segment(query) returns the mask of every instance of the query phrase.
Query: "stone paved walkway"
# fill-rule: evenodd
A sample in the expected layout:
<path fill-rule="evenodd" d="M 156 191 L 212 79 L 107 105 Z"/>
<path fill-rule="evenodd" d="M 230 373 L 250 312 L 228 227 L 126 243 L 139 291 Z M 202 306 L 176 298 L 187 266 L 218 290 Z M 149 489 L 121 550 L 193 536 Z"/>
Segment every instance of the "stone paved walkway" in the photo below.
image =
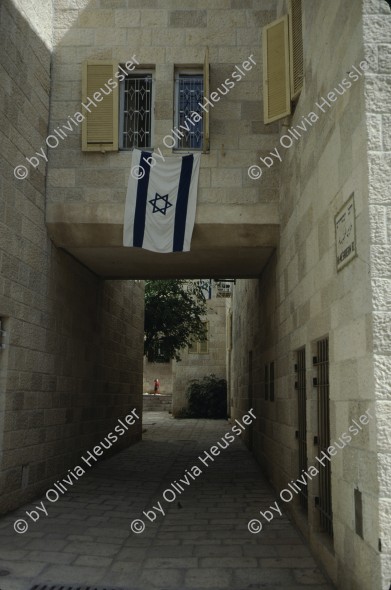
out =
<path fill-rule="evenodd" d="M 81 584 L 115 586 L 130 590 L 200 590 L 243 589 L 332 590 L 318 569 L 304 542 L 285 516 L 276 518 L 257 535 L 250 534 L 247 529 L 248 519 L 255 518 L 262 506 L 266 509 L 275 499 L 252 456 L 238 439 L 205 467 L 198 458 L 232 427 L 224 421 L 190 420 L 175 421 L 167 414 L 149 412 L 144 415 L 145 433 L 143 441 L 86 472 L 74 486 L 54 504 L 43 498 L 0 520 L 0 590 L 29 590 L 34 583 Z M 25 510 L 30 510 L 43 499 L 49 515 L 42 515 L 36 523 L 30 522 L 29 530 L 24 534 L 15 533 L 12 526 L 17 518 L 26 518 Z M 141 534 L 131 533 L 130 522 L 141 517 L 145 522 L 145 531 Z M 191 485 L 179 481 L 194 464 L 202 468 L 202 474 L 187 477 Z M 156 520 L 152 523 L 143 515 L 143 511 L 151 510 L 153 505 L 164 510 L 165 516 L 156 511 Z M 176 492 L 171 483 L 176 481 L 185 490 Z"/>

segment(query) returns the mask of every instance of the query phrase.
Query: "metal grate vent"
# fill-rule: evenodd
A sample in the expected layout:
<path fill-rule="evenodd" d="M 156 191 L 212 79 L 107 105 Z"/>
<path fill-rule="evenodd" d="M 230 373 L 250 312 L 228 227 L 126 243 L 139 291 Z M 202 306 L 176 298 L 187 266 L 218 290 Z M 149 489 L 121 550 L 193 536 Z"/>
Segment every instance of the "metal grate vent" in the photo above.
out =
<path fill-rule="evenodd" d="M 99 587 L 95 586 L 81 585 L 73 584 L 75 585 L 63 584 L 48 584 L 42 583 L 44 584 L 36 584 L 28 590 L 124 590 L 126 589 L 116 587 L 108 586 L 103 586 Z M 132 590 L 130 587 L 125 590 Z"/>
<path fill-rule="evenodd" d="M 317 378 L 315 386 L 318 392 L 318 443 L 319 455 L 323 450 L 327 455 L 327 450 L 330 445 L 330 414 L 329 391 L 329 340 L 326 338 L 317 342 L 317 353 L 315 365 L 317 369 Z M 333 524 L 330 461 L 319 471 L 319 502 L 318 506 L 320 514 L 320 523 L 323 530 L 333 537 Z"/>
<path fill-rule="evenodd" d="M 306 392 L 306 363 L 305 348 L 298 350 L 297 353 L 297 361 L 295 368 L 297 375 L 296 389 L 298 393 L 298 426 L 299 456 L 299 478 L 303 471 L 307 471 L 308 466 L 307 449 L 307 427 L 306 404 L 307 399 Z M 301 506 L 305 509 L 307 509 L 308 503 L 308 491 L 307 486 L 300 490 L 299 498 Z"/>

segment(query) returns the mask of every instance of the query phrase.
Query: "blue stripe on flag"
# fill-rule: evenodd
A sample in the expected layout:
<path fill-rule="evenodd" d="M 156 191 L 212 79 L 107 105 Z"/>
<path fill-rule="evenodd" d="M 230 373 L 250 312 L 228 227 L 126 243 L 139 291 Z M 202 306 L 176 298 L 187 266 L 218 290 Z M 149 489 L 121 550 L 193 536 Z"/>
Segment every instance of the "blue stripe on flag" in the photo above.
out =
<path fill-rule="evenodd" d="M 138 180 L 136 202 L 133 235 L 133 246 L 142 248 L 143 244 L 145 228 L 146 214 L 147 199 L 150 171 L 151 167 L 145 159 L 151 155 L 147 152 L 141 152 L 139 167 L 139 172 L 143 171 L 143 176 Z"/>
<path fill-rule="evenodd" d="M 190 184 L 192 175 L 193 163 L 194 159 L 193 155 L 189 155 L 182 158 L 182 165 L 179 183 L 177 201 L 175 215 L 174 229 L 173 250 L 174 252 L 183 251 L 187 212 Z"/>

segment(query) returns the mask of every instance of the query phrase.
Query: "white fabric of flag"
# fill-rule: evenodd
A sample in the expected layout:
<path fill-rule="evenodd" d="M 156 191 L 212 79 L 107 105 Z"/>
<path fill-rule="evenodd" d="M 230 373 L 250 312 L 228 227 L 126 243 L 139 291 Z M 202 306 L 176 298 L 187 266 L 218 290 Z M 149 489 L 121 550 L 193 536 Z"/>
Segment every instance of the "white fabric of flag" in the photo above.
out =
<path fill-rule="evenodd" d="M 201 153 L 194 153 L 189 155 L 166 157 L 160 161 L 150 153 L 134 149 L 132 156 L 132 164 L 128 182 L 125 209 L 124 222 L 123 245 L 127 247 L 137 247 L 162 253 L 189 251 L 195 220 L 200 161 Z"/>

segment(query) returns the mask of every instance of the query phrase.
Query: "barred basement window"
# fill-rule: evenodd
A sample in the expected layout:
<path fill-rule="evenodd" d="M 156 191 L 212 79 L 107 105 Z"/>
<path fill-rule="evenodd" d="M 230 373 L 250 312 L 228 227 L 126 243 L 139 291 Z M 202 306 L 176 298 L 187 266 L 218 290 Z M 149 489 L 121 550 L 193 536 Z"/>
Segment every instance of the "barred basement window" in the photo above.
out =
<path fill-rule="evenodd" d="M 153 105 L 154 101 L 153 90 L 153 76 L 152 72 L 139 72 L 136 74 L 131 74 L 127 76 L 120 86 L 120 124 L 119 135 L 120 149 L 125 150 L 135 148 L 152 148 L 153 118 Z"/>
<path fill-rule="evenodd" d="M 327 338 L 317 342 L 317 355 L 314 359 L 314 365 L 317 369 L 317 376 L 314 383 L 318 393 L 318 456 L 320 457 L 324 451 L 327 455 L 327 450 L 330 445 L 330 419 L 329 386 L 329 342 Z M 329 461 L 325 461 L 325 466 L 319 470 L 319 496 L 316 503 L 320 513 L 320 523 L 322 528 L 331 538 L 333 535 L 333 523 L 332 508 L 331 485 L 331 469 Z"/>
<path fill-rule="evenodd" d="M 0 353 L 5 347 L 5 335 L 6 333 L 4 329 L 4 319 L 0 317 Z"/>
<path fill-rule="evenodd" d="M 205 112 L 201 105 L 204 103 L 204 76 L 202 71 L 194 70 L 185 72 L 176 72 L 175 81 L 175 127 L 172 135 L 177 137 L 176 149 L 183 149 L 199 150 L 203 149 L 203 141 L 204 133 L 203 120 Z"/>
<path fill-rule="evenodd" d="M 307 451 L 307 431 L 306 408 L 306 368 L 305 347 L 297 352 L 297 363 L 295 367 L 297 378 L 295 385 L 295 389 L 297 390 L 298 416 L 298 430 L 297 434 L 299 449 L 299 477 L 301 476 L 303 471 L 307 471 L 308 466 Z M 303 486 L 300 491 L 299 498 L 301 506 L 306 509 L 308 505 L 308 491 L 307 486 Z"/>
<path fill-rule="evenodd" d="M 275 397 L 275 379 L 274 366 L 274 362 L 270 362 L 270 370 L 269 374 L 270 382 L 269 387 L 270 401 L 274 401 Z"/>

